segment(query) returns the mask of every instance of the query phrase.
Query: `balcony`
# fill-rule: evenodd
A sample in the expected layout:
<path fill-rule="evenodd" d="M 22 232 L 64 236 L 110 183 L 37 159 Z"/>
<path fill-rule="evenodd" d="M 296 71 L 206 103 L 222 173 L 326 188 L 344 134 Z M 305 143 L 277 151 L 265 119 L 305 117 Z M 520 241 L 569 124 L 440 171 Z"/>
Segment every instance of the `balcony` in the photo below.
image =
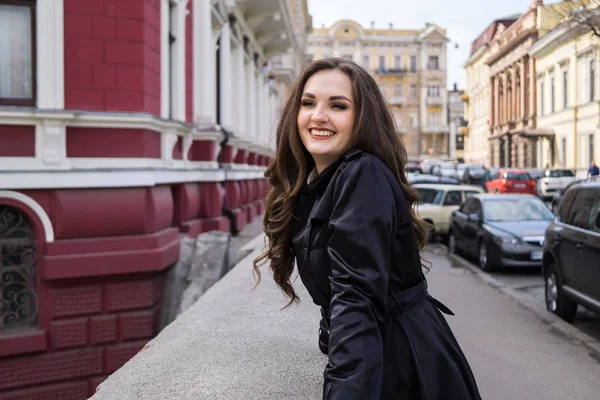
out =
<path fill-rule="evenodd" d="M 442 98 L 440 97 L 427 97 L 426 102 L 427 105 L 442 105 Z"/>
<path fill-rule="evenodd" d="M 444 133 L 448 134 L 448 126 L 446 125 L 426 125 L 422 126 L 421 131 L 423 133 L 435 134 L 440 133 L 444 134 Z"/>
<path fill-rule="evenodd" d="M 406 97 L 402 96 L 392 96 L 387 99 L 389 104 L 392 105 L 397 105 L 401 106 L 406 104 L 408 102 L 407 101 Z"/>
<path fill-rule="evenodd" d="M 409 71 L 405 68 L 396 68 L 390 69 L 382 68 L 378 68 L 377 70 L 376 68 L 376 73 L 382 75 L 404 75 Z"/>

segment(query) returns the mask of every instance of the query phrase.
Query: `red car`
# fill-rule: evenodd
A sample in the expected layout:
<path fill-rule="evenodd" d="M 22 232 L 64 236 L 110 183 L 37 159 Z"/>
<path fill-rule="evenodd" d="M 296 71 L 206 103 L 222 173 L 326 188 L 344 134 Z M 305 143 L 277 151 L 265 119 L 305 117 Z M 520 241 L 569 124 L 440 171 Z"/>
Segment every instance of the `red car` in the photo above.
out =
<path fill-rule="evenodd" d="M 491 175 L 490 179 L 485 183 L 485 187 L 488 193 L 517 193 L 536 194 L 536 184 L 526 170 L 512 169 L 500 169 Z"/>

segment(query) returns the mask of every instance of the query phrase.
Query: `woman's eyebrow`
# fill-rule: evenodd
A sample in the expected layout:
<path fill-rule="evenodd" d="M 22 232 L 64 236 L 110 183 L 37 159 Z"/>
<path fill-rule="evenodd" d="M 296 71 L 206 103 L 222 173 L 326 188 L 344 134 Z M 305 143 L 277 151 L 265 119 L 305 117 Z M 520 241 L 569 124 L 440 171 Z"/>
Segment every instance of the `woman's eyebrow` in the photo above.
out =
<path fill-rule="evenodd" d="M 330 96 L 329 99 L 330 101 L 341 100 L 345 100 L 351 103 L 353 102 L 348 98 L 346 96 L 340 95 L 336 95 L 338 96 Z M 314 95 L 310 93 L 306 92 L 301 96 L 310 98 L 312 99 L 315 99 L 315 95 Z"/>

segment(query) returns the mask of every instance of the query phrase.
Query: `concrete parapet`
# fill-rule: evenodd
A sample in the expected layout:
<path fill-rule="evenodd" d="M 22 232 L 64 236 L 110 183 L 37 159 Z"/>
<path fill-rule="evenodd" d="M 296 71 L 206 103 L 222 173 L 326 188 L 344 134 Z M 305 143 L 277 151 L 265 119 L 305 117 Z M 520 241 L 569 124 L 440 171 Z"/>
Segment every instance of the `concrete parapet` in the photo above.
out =
<path fill-rule="evenodd" d="M 249 243 L 246 248 L 255 247 L 253 251 L 207 291 L 188 309 L 180 315 L 134 357 L 99 386 L 92 400 L 157 399 L 314 399 L 322 397 L 322 375 L 327 358 L 318 351 L 317 338 L 319 311 L 297 279 L 294 285 L 302 300 L 300 304 L 281 310 L 287 302 L 272 280 L 269 268 L 263 267 L 263 280 L 253 292 L 252 261 L 262 248 L 263 240 L 259 238 Z"/>

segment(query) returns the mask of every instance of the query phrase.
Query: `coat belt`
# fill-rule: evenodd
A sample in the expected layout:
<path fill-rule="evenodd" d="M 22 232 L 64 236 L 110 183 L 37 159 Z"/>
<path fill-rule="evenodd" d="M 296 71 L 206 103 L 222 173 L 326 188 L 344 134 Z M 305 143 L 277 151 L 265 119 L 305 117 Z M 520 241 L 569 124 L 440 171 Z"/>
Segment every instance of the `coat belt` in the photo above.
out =
<path fill-rule="evenodd" d="M 426 281 L 423 281 L 418 284 L 406 289 L 401 290 L 390 294 L 388 298 L 387 317 L 388 318 L 401 314 L 411 307 L 424 300 L 429 301 L 443 313 L 449 315 L 454 315 L 454 313 L 446 306 L 438 300 L 434 298 L 428 293 Z M 321 306 L 321 314 L 326 324 L 329 332 L 329 314 L 328 310 Z"/>

